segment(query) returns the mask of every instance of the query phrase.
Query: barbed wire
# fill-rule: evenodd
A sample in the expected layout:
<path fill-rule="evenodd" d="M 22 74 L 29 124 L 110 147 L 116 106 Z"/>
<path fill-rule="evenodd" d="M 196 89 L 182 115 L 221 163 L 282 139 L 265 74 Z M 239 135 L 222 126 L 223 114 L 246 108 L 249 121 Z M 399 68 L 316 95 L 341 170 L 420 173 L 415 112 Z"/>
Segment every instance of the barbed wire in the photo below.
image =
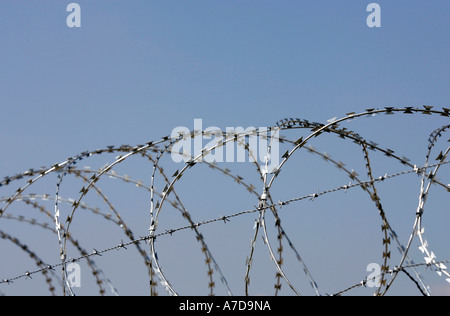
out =
<path fill-rule="evenodd" d="M 408 115 L 421 114 L 424 120 L 439 116 L 447 119 L 450 115 L 450 109 L 425 106 L 421 108 L 410 107 L 398 108 L 368 109 L 360 113 L 353 112 L 340 119 L 334 118 L 324 124 L 298 119 L 285 119 L 268 129 L 254 129 L 242 132 L 193 131 L 187 135 L 166 136 L 159 140 L 136 146 L 123 145 L 88 151 L 51 166 L 32 169 L 3 179 L 0 183 L 0 188 L 5 190 L 17 182 L 27 180 L 14 193 L 1 199 L 0 222 L 8 220 L 56 233 L 58 242 L 60 262 L 51 265 L 45 264 L 25 243 L 0 229 L 0 238 L 11 242 L 26 252 L 36 262 L 38 269 L 14 276 L 0 279 L 0 285 L 10 285 L 20 280 L 28 280 L 37 273 L 45 275 L 51 294 L 56 294 L 53 279 L 61 286 L 63 295 L 76 295 L 68 277 L 67 264 L 86 261 L 90 267 L 99 289 L 100 296 L 106 294 L 102 284 L 107 284 L 114 295 L 119 292 L 95 261 L 99 257 L 134 245 L 144 261 L 148 274 L 150 295 L 158 295 L 156 277 L 163 289 L 170 295 L 178 295 L 175 282 L 164 272 L 154 241 L 162 237 L 170 238 L 180 232 L 189 230 L 193 231 L 203 253 L 208 280 L 209 295 L 214 295 L 217 286 L 213 276 L 216 272 L 228 295 L 232 295 L 230 283 L 201 230 L 205 226 L 221 222 L 226 223 L 246 215 L 257 214 L 244 276 L 245 294 L 250 295 L 250 281 L 258 245 L 257 240 L 261 236 L 276 271 L 275 295 L 279 295 L 284 282 L 294 294 L 301 295 L 301 291 L 284 268 L 284 251 L 283 242 L 287 242 L 316 295 L 321 295 L 318 284 L 299 249 L 288 234 L 281 217 L 282 209 L 292 204 L 307 200 L 313 202 L 321 197 L 358 188 L 367 193 L 378 211 L 383 232 L 380 283 L 375 295 L 386 295 L 394 283 L 399 273 L 404 273 L 422 295 L 430 295 L 431 291 L 416 268 L 433 266 L 437 274 L 450 284 L 450 275 L 443 259 L 439 261 L 424 236 L 423 219 L 432 184 L 450 193 L 450 186 L 436 177 L 448 163 L 449 147 L 440 151 L 435 163 L 431 163 L 431 156 L 443 135 L 450 129 L 450 125 L 439 127 L 433 131 L 428 140 L 428 150 L 424 164 L 412 164 L 410 159 L 363 137 L 359 134 L 340 125 L 365 117 L 370 118 L 383 114 L 388 115 L 401 114 Z M 179 183 L 199 165 L 204 165 L 232 180 L 252 195 L 257 202 L 254 208 L 243 211 L 236 211 L 207 220 L 195 221 L 191 211 L 184 204 L 177 188 Z M 350 179 L 350 183 L 281 201 L 275 203 L 273 189 L 274 183 L 299 150 L 304 150 L 333 165 Z M 389 214 L 383 205 L 378 185 L 414 173 L 421 178 L 419 202 L 412 231 L 405 246 L 388 218 Z M 138 238 L 123 218 L 123 214 L 101 187 L 106 178 L 117 179 L 146 191 L 150 195 L 148 235 Z M 81 210 L 88 211 L 94 216 L 113 223 L 121 229 L 128 240 L 100 250 L 94 245 L 88 245 L 94 252 L 89 252 L 71 235 L 72 224 Z M 367 174 L 367 180 L 362 179 L 358 172 L 312 146 L 311 142 L 328 133 L 346 141 L 350 141 L 360 147 Z M 251 184 L 242 177 L 208 158 L 230 144 L 244 148 L 258 175 L 259 185 Z M 152 165 L 150 184 L 145 186 L 145 180 L 136 180 L 126 175 L 120 175 L 114 170 L 133 157 L 142 157 Z M 406 169 L 376 177 L 373 158 L 370 152 L 381 153 L 390 160 L 399 162 Z M 179 212 L 186 224 L 159 232 L 161 214 L 167 203 Z M 178 151 L 173 148 L 185 140 L 216 136 L 216 141 L 210 143 L 199 152 L 192 154 Z M 24 193 L 54 173 L 57 177 L 55 195 L 46 194 Z M 77 198 L 66 199 L 61 197 L 62 188 L 71 176 L 84 182 Z M 83 161 L 97 157 L 109 156 L 111 154 L 119 155 L 112 162 L 95 171 L 77 166 Z M 22 202 L 44 215 L 51 223 L 40 221 L 28 215 L 15 215 L 11 205 Z M 258 161 L 258 156 L 247 142 L 249 136 L 267 140 L 266 156 L 262 166 Z M 169 155 L 180 155 L 186 163 L 172 174 L 163 168 L 162 163 L 167 163 Z M 420 242 L 419 251 L 425 255 L 425 263 L 414 263 L 410 256 L 412 244 L 416 238 Z M 312 131 L 309 135 L 290 139 L 283 135 L 278 136 L 270 135 L 268 131 L 285 132 L 304 129 Z M 98 207 L 90 207 L 85 201 L 90 192 L 95 192 L 101 199 L 107 212 Z M 388 268 L 393 259 L 390 248 L 394 241 L 402 259 L 395 269 Z M 273 218 L 276 230 L 277 248 L 272 245 L 267 217 L 270 213 Z M 292 146 L 280 157 L 271 151 L 275 143 Z M 366 285 L 368 279 L 337 293 L 341 295 Z M 68 243 L 78 248 L 79 256 L 69 257 Z M 38 202 L 54 201 L 54 214 Z M 62 203 L 72 208 L 64 221 L 62 215 Z M 278 158 L 282 159 L 275 167 L 269 169 L 269 164 Z M 61 269 L 61 279 L 56 276 L 56 269 Z M 142 246 L 143 242 L 149 244 L 146 251 Z M 258 194 L 257 187 L 263 188 Z"/>
<path fill-rule="evenodd" d="M 127 250 L 127 247 L 141 243 L 147 243 L 152 240 L 165 236 L 173 236 L 174 234 L 185 230 L 198 228 L 207 225 L 220 222 L 226 223 L 235 218 L 245 215 L 257 213 L 262 210 L 266 210 L 276 206 L 286 206 L 299 201 L 316 199 L 331 193 L 345 190 L 347 191 L 359 187 L 365 186 L 374 182 L 381 182 L 387 179 L 391 179 L 408 174 L 417 173 L 417 170 L 406 171 L 382 177 L 362 183 L 341 186 L 336 188 L 317 193 L 311 194 L 288 200 L 250 210 L 243 211 L 213 219 L 201 221 L 190 225 L 167 230 L 153 236 L 147 236 L 124 243 L 124 242 L 117 243 L 117 245 L 100 251 L 94 249 L 93 253 L 85 253 L 81 256 L 69 261 L 73 263 L 101 255 L 117 250 Z M 1 280 L 0 284 L 9 284 L 20 279 L 29 278 L 30 276 L 48 271 L 52 271 L 56 268 L 63 266 L 63 262 L 58 264 L 48 265 L 43 268 L 14 277 Z M 43 224 L 39 224 L 34 220 L 28 220 L 22 217 L 14 218 L 23 222 L 28 222 L 42 227 L 48 229 L 48 225 Z M 432 265 L 429 263 L 421 263 L 419 264 L 412 264 L 403 268 L 411 268 Z M 31 195 L 35 199 L 52 199 L 47 195 L 39 196 Z M 6 214 L 4 219 L 14 219 L 12 215 Z M 439 164 L 440 165 L 448 165 L 450 161 L 446 161 Z M 450 262 L 443 261 L 435 264 L 444 264 Z M 432 165 L 427 168 L 435 168 L 437 165 Z M 398 271 L 398 269 L 394 269 L 391 273 Z M 19 199 L 23 199 L 21 196 Z"/>

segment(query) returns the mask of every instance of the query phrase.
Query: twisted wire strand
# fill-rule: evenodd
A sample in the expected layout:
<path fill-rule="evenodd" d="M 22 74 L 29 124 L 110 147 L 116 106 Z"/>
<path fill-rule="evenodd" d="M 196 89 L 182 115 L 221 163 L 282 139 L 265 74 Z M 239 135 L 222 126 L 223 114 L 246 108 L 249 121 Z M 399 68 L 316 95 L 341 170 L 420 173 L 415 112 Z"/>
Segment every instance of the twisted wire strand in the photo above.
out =
<path fill-rule="evenodd" d="M 417 173 L 416 169 L 412 170 L 408 170 L 394 174 L 384 176 L 385 179 L 377 178 L 372 181 L 368 181 L 347 185 L 340 186 L 336 188 L 317 193 L 304 195 L 304 196 L 284 201 L 281 201 L 273 205 L 268 205 L 264 207 L 243 211 L 205 221 L 198 222 L 193 225 L 185 226 L 176 228 L 151 236 L 147 236 L 124 243 L 122 242 L 115 246 L 101 250 L 101 251 L 96 250 L 92 253 L 86 254 L 71 260 L 73 262 L 77 262 L 88 258 L 106 254 L 110 252 L 123 249 L 136 243 L 148 242 L 150 240 L 165 236 L 171 236 L 175 233 L 190 229 L 219 222 L 227 222 L 235 218 L 245 215 L 257 213 L 261 213 L 261 209 L 268 209 L 274 205 L 285 206 L 294 203 L 306 200 L 311 200 L 311 196 L 314 195 L 316 199 L 335 192 L 343 191 L 347 191 L 355 188 L 369 185 L 373 182 L 381 182 L 390 179 L 396 178 L 400 176 Z M 47 267 L 33 271 L 28 272 L 17 276 L 0 280 L 0 284 L 10 284 L 15 281 L 29 277 L 35 274 L 41 273 L 45 271 L 52 271 L 56 268 L 63 266 L 63 263 L 52 265 L 48 265 Z M 409 268 L 425 266 L 430 266 L 430 263 L 419 263 L 417 264 L 406 265 L 402 268 Z M 434 168 L 439 165 L 445 165 L 450 164 L 450 161 L 446 161 L 438 164 L 428 166 L 420 169 L 425 169 Z M 443 264 L 450 263 L 450 261 L 439 261 L 435 264 Z M 337 294 L 342 294 L 349 291 L 349 289 L 341 291 Z M 390 271 L 393 273 L 397 271 L 396 269 Z"/>

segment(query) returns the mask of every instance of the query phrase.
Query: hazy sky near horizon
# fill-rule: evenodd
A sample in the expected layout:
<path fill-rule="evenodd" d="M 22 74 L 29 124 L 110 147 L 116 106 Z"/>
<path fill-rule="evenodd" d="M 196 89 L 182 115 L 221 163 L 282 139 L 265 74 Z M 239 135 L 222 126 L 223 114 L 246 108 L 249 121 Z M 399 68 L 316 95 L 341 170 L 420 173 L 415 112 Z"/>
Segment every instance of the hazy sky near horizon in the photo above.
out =
<path fill-rule="evenodd" d="M 295 117 L 322 122 L 371 107 L 432 105 L 450 108 L 450 2 L 445 0 L 429 1 L 418 0 L 376 1 L 381 7 L 381 28 L 369 28 L 366 23 L 368 1 L 240 0 L 163 0 L 118 0 L 74 1 L 81 6 L 81 28 L 69 28 L 66 23 L 68 1 L 54 0 L 28 1 L 2 0 L 0 6 L 0 178 L 42 166 L 48 166 L 84 151 L 114 145 L 146 143 L 170 134 L 175 127 L 184 126 L 193 129 L 194 119 L 203 118 L 204 127 L 271 126 L 284 117 Z M 424 162 L 428 135 L 436 128 L 448 123 L 448 118 L 426 121 L 399 118 L 384 124 L 382 118 L 373 125 L 357 122 L 353 127 L 365 129 L 369 138 L 412 156 L 418 164 Z M 361 261 L 359 270 L 347 285 L 339 273 L 324 274 L 320 268 L 315 272 L 330 284 L 339 284 L 334 290 L 339 290 L 364 276 L 366 261 Z M 439 226 L 450 217 L 445 211 L 449 196 L 437 195 L 436 207 L 441 209 L 442 217 L 433 218 L 430 224 L 442 229 L 446 239 L 448 228 Z M 253 217 L 231 229 L 250 227 L 245 238 L 244 257 L 220 259 L 242 261 L 239 272 L 245 271 L 245 255 L 248 251 Z M 330 141 L 320 148 L 345 157 L 351 156 L 351 151 L 343 152 Z M 248 209 L 247 200 L 236 197 L 226 209 Z M 115 280 L 124 287 L 124 294 L 141 293 L 145 286 L 133 288 L 124 280 Z M 379 228 L 375 224 L 374 252 L 378 261 L 381 253 Z M 443 259 L 450 259 L 449 243 L 440 240 L 437 245 Z M 129 172 L 148 181 L 151 165 L 143 175 L 138 167 L 131 165 Z M 432 279 L 437 292 L 450 294 L 447 283 Z M 317 239 L 317 247 L 326 245 L 325 239 L 335 239 L 332 232 Z M 205 288 L 206 282 L 200 286 L 181 285 L 187 292 Z M 318 209 L 328 209 L 336 203 L 331 199 L 319 205 Z M 189 202 L 213 198 L 187 194 Z M 307 241 L 304 252 L 314 254 L 314 242 Z M 327 179 L 325 168 L 317 167 L 317 177 Z M 208 229 L 212 243 L 220 244 L 221 239 Z M 380 158 L 379 173 L 391 167 Z M 123 207 L 146 207 L 144 194 L 141 202 Z M 297 187 L 294 180 L 287 177 L 285 184 L 292 189 Z M 345 177 L 336 178 L 328 186 L 345 183 Z M 362 239 L 354 247 L 366 254 Z M 354 226 L 365 225 L 364 218 L 357 217 Z M 392 130 L 402 131 L 402 137 L 392 138 Z M 272 293 L 272 289 L 258 291 L 255 284 L 255 294 Z M 54 193 L 51 180 L 43 189 Z M 109 188 L 111 196 L 119 194 L 121 189 Z M 137 225 L 144 219 L 131 217 L 130 221 Z M 7 259 L 10 269 L 18 255 Z M 302 189 L 316 191 L 318 183 Z M 261 257 L 267 258 L 266 249 L 261 245 Z M 411 205 L 416 202 L 417 180 Z M 408 217 L 407 232 L 414 218 Z M 400 195 L 408 192 L 394 186 Z M 130 268 L 130 278 L 139 279 Z M 313 218 L 318 226 L 324 218 Z M 242 283 L 234 291 L 242 294 Z M 149 226 L 145 227 L 136 228 L 143 234 Z M 337 267 L 345 266 L 341 256 Z M 8 275 L 18 273 L 11 269 L 6 271 Z M 126 257 L 119 257 L 118 262 L 126 262 Z M 205 202 L 208 207 L 214 207 L 215 203 Z M 86 236 L 91 236 L 89 229 L 86 224 Z M 403 204 L 393 198 L 393 205 Z M 1 268 L 0 278 L 7 277 Z M 94 161 L 101 167 L 105 162 Z M 365 175 L 363 166 L 358 172 Z M 393 219 L 401 224 L 401 217 Z M 413 287 L 409 293 L 417 294 Z"/>

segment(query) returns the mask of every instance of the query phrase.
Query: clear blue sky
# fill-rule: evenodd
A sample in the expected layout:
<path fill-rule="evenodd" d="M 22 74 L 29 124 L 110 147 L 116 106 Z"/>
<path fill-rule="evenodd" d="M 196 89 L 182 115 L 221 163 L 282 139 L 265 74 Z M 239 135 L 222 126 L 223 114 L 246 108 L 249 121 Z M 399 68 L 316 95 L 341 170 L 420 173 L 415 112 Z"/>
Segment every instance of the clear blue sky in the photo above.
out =
<path fill-rule="evenodd" d="M 137 144 L 167 136 L 177 126 L 193 127 L 194 118 L 203 118 L 205 126 L 271 126 L 284 117 L 298 117 L 324 122 L 330 118 L 369 107 L 434 105 L 450 107 L 450 20 L 450 2 L 445 0 L 378 1 L 382 9 L 382 28 L 370 29 L 366 24 L 368 1 L 220 0 L 154 1 L 80 0 L 82 27 L 71 29 L 66 26 L 68 1 L 54 0 L 30 1 L 1 0 L 0 9 L 0 177 L 61 161 L 80 152 L 112 145 Z M 381 120 L 374 127 L 361 124 L 354 127 L 366 128 L 368 138 L 395 148 L 399 147 L 422 163 L 425 157 L 427 135 L 449 121 L 444 119 L 425 123 L 419 135 L 421 148 L 414 140 L 391 139 Z M 317 274 L 337 285 L 322 291 L 339 290 L 364 276 L 364 260 L 347 285 L 345 278 L 328 275 L 318 268 Z M 418 122 L 413 119 L 395 121 L 389 128 L 406 131 Z M 245 256 L 249 248 L 250 232 L 245 237 L 245 247 L 239 273 L 245 271 Z M 448 243 L 440 242 L 441 257 L 450 258 Z M 376 260 L 381 252 L 379 232 L 374 241 Z M 242 210 L 253 206 L 238 200 L 227 209 L 240 205 Z M 54 192 L 54 182 L 49 181 L 46 194 Z M 124 293 L 135 293 L 124 280 Z M 341 159 L 358 160 L 349 154 L 341 153 Z M 331 186 L 345 183 L 345 177 L 341 176 Z M 412 206 L 416 201 L 417 183 L 413 190 Z M 448 197 L 442 194 L 441 204 L 448 205 Z M 149 180 L 149 175 L 136 172 L 136 176 Z M 242 284 L 238 283 L 234 291 L 242 294 Z M 315 184 L 301 193 L 318 190 Z M 329 208 L 334 202 L 331 198 L 322 208 Z M 265 249 L 261 246 L 262 258 L 267 258 Z M 252 226 L 253 217 L 242 227 Z M 260 293 L 272 292 L 270 285 Z M 407 231 L 413 223 L 408 216 Z M 328 151 L 327 142 L 319 149 Z M 99 167 L 113 158 L 98 162 Z M 439 278 L 435 285 L 445 287 Z M 381 158 L 380 174 L 385 169 Z M 312 251 L 314 245 L 304 246 Z M 256 280 L 254 294 L 258 293 Z M 359 173 L 364 174 L 363 165 Z"/>

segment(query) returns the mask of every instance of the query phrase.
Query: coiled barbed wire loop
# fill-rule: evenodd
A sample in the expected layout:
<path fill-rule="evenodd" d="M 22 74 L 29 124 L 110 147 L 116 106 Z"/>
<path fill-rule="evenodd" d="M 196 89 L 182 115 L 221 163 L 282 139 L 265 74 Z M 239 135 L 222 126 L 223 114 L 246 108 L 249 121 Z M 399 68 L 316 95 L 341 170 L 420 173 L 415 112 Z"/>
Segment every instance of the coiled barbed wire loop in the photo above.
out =
<path fill-rule="evenodd" d="M 34 169 L 3 178 L 0 183 L 0 235 L 2 258 L 0 266 L 0 291 L 4 294 L 21 292 L 24 288 L 42 294 L 41 282 L 45 282 L 50 295 L 105 294 L 119 295 L 121 289 L 116 283 L 129 284 L 134 277 L 132 293 L 180 295 L 185 294 L 230 295 L 236 294 L 311 295 L 366 293 L 386 295 L 397 289 L 408 289 L 422 295 L 434 294 L 422 273 L 436 272 L 443 288 L 450 280 L 447 266 L 450 254 L 445 220 L 448 216 L 449 168 L 449 108 L 423 107 L 388 107 L 349 113 L 340 119 L 334 118 L 323 124 L 295 118 L 283 119 L 269 129 L 261 128 L 232 133 L 208 130 L 168 136 L 138 146 L 122 145 L 87 151 L 51 166 Z M 413 153 L 427 153 L 421 157 L 410 157 L 378 144 L 349 128 L 366 118 L 390 122 L 389 116 L 415 116 L 427 131 L 422 140 L 409 140 Z M 246 153 L 248 161 L 243 164 L 220 162 L 213 159 L 232 149 L 232 158 L 237 150 Z M 73 286 L 68 266 L 75 263 L 83 266 L 83 286 L 79 288 Z M 180 144 L 187 141 L 198 142 L 203 146 L 199 152 L 180 152 Z M 404 151 L 402 132 L 395 127 L 390 139 L 384 139 L 390 144 L 397 142 Z M 366 276 L 366 267 L 371 261 L 380 265 L 379 274 Z M 257 139 L 262 146 L 256 150 L 249 145 L 250 139 Z M 338 159 L 313 147 L 324 145 Z M 427 216 L 432 218 L 430 230 L 425 230 Z M 427 141 L 428 148 L 417 148 L 421 141 Z M 378 284 L 375 288 L 368 287 L 376 277 Z M 171 160 L 178 155 L 179 164 Z M 275 143 L 281 148 L 275 153 Z"/>

